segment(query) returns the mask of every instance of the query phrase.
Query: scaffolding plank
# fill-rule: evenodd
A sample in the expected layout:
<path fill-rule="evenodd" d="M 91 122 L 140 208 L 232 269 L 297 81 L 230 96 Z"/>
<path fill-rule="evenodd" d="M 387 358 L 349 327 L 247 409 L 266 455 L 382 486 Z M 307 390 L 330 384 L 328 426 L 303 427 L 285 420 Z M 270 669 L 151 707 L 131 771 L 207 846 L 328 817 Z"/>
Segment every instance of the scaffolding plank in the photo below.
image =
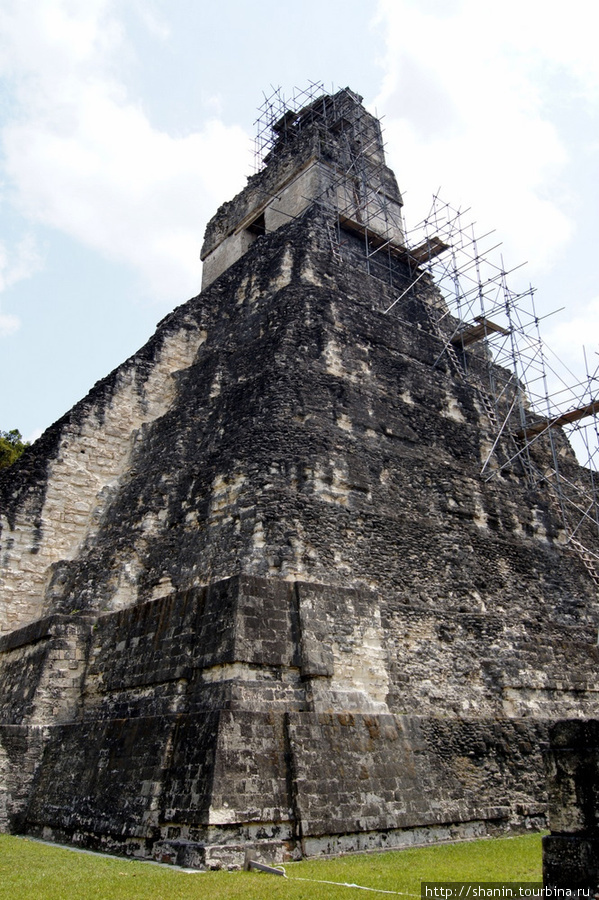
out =
<path fill-rule="evenodd" d="M 465 347 L 481 340 L 491 333 L 499 333 L 505 335 L 509 335 L 509 330 L 501 326 L 482 316 L 475 316 L 475 324 L 468 326 L 452 339 L 451 343 L 455 346 Z"/>
<path fill-rule="evenodd" d="M 346 230 L 363 237 L 366 235 L 371 247 L 388 249 L 393 256 L 405 262 L 419 265 L 437 256 L 449 248 L 441 239 L 435 236 L 416 248 L 409 248 L 397 244 L 376 233 L 372 228 L 358 222 L 340 212 L 339 217 L 340 226 Z"/>
<path fill-rule="evenodd" d="M 410 258 L 420 264 L 434 258 L 449 249 L 449 245 L 445 243 L 437 236 L 433 236 L 425 241 L 424 243 L 415 248 L 411 248 L 408 250 Z"/>
<path fill-rule="evenodd" d="M 572 410 L 553 419 L 544 419 L 525 428 L 518 432 L 519 437 L 528 437 L 537 435 L 549 428 L 555 428 L 578 421 L 586 417 L 599 414 L 599 399 L 595 399 L 590 403 L 582 407 Z"/>

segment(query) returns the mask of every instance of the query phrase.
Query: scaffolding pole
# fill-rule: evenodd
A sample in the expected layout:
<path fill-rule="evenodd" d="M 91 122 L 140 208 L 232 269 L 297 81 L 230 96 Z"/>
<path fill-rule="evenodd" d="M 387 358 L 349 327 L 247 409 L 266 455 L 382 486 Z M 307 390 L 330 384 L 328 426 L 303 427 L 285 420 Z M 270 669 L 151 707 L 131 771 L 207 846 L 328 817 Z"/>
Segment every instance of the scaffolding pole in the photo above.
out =
<path fill-rule="evenodd" d="M 599 539 L 599 382 L 598 370 L 580 380 L 568 373 L 542 341 L 532 288 L 514 292 L 507 280 L 519 266 L 507 271 L 491 231 L 477 235 L 470 208 L 455 208 L 435 194 L 428 215 L 407 233 L 399 199 L 389 197 L 388 175 L 378 136 L 372 134 L 372 122 L 354 95 L 346 89 L 329 96 L 321 83 L 311 82 L 305 90 L 295 89 L 287 100 L 279 87 L 263 100 L 256 123 L 255 168 L 259 171 L 275 148 L 295 140 L 309 126 L 315 135 L 317 161 L 326 168 L 326 183 L 318 197 L 309 200 L 324 211 L 331 254 L 336 264 L 343 265 L 347 242 L 352 237 L 361 239 L 366 272 L 401 288 L 397 298 L 381 312 L 399 317 L 415 295 L 419 297 L 441 349 L 436 365 L 446 356 L 456 376 L 469 382 L 476 393 L 490 429 L 491 447 L 482 463 L 481 476 L 488 480 L 520 470 L 531 489 L 542 491 L 561 516 L 566 540 L 591 572 L 594 556 L 585 543 Z M 569 476 L 568 446 L 561 435 L 565 433 L 574 442 L 581 467 L 576 483 Z M 420 287 L 428 282 L 438 288 L 444 302 L 423 299 Z M 540 441 L 550 453 L 551 467 L 539 465 L 537 447 Z M 351 101 L 351 117 L 345 114 Z"/>

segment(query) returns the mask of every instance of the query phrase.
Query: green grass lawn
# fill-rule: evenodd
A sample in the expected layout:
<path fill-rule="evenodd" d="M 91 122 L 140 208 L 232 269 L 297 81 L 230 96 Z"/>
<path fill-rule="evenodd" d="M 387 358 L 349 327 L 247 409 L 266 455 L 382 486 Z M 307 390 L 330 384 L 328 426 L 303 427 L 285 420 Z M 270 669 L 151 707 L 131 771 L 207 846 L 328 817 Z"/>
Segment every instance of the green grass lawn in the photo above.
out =
<path fill-rule="evenodd" d="M 285 865 L 288 879 L 254 872 L 214 872 L 189 874 L 170 867 L 82 853 L 17 837 L 0 835 L 0 898 L 14 900 L 196 900 L 203 897 L 212 900 L 326 900 L 386 897 L 383 893 L 372 893 L 357 889 L 298 880 L 309 879 L 353 883 L 383 891 L 395 891 L 420 896 L 420 881 L 541 881 L 541 836 L 536 834 L 363 855 L 353 855 L 331 860 L 313 860 Z"/>

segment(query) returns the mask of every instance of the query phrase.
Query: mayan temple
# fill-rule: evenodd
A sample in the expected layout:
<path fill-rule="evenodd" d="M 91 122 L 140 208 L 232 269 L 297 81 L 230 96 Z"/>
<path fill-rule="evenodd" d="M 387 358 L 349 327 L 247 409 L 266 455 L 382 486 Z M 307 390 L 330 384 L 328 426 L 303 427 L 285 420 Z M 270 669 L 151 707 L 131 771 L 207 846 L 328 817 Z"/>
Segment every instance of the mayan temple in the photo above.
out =
<path fill-rule="evenodd" d="M 543 752 L 555 720 L 599 717 L 597 529 L 590 470 L 579 465 L 561 426 L 598 410 L 599 403 L 550 423 L 531 404 L 520 377 L 493 350 L 493 341 L 511 342 L 512 328 L 504 317 L 457 315 L 433 278 L 433 263 L 452 254 L 452 241 L 432 227 L 422 244 L 409 243 L 402 222 L 402 197 L 384 156 L 380 124 L 346 88 L 271 117 L 262 167 L 239 195 L 221 207 L 205 229 L 202 293 L 166 316 L 147 345 L 100 382 L 0 476 L 0 830 L 197 867 L 240 866 L 249 852 L 265 862 L 544 828 L 547 805 Z M 563 509 L 587 510 L 572 527 Z"/>

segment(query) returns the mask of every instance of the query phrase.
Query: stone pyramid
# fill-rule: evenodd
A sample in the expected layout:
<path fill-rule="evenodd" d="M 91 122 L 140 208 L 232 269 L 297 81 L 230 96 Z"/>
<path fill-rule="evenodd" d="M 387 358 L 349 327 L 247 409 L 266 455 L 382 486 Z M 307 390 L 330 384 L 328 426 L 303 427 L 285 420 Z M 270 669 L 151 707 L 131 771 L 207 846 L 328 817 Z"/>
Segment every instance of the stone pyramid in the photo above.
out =
<path fill-rule="evenodd" d="M 400 190 L 385 163 L 379 123 L 348 88 L 275 122 L 273 145 L 264 168 L 233 201 L 224 204 L 206 228 L 203 291 L 164 319 L 148 344 L 102 381 L 1 476 L 0 691 L 0 829 L 95 848 L 195 866 L 242 866 L 247 853 L 268 861 L 477 836 L 545 825 L 543 749 L 548 727 L 556 718 L 598 715 L 597 591 L 582 560 L 567 548 L 554 497 L 532 484 L 503 436 L 496 441 L 497 477 L 481 478 L 481 460 L 496 437 L 485 401 L 480 346 L 462 353 L 470 375 L 460 379 L 443 339 L 451 317 L 434 318 L 444 299 L 403 243 Z M 564 437 L 557 434 L 560 456 L 572 481 L 585 477 Z M 537 466 L 551 464 L 543 438 L 534 443 Z"/>

